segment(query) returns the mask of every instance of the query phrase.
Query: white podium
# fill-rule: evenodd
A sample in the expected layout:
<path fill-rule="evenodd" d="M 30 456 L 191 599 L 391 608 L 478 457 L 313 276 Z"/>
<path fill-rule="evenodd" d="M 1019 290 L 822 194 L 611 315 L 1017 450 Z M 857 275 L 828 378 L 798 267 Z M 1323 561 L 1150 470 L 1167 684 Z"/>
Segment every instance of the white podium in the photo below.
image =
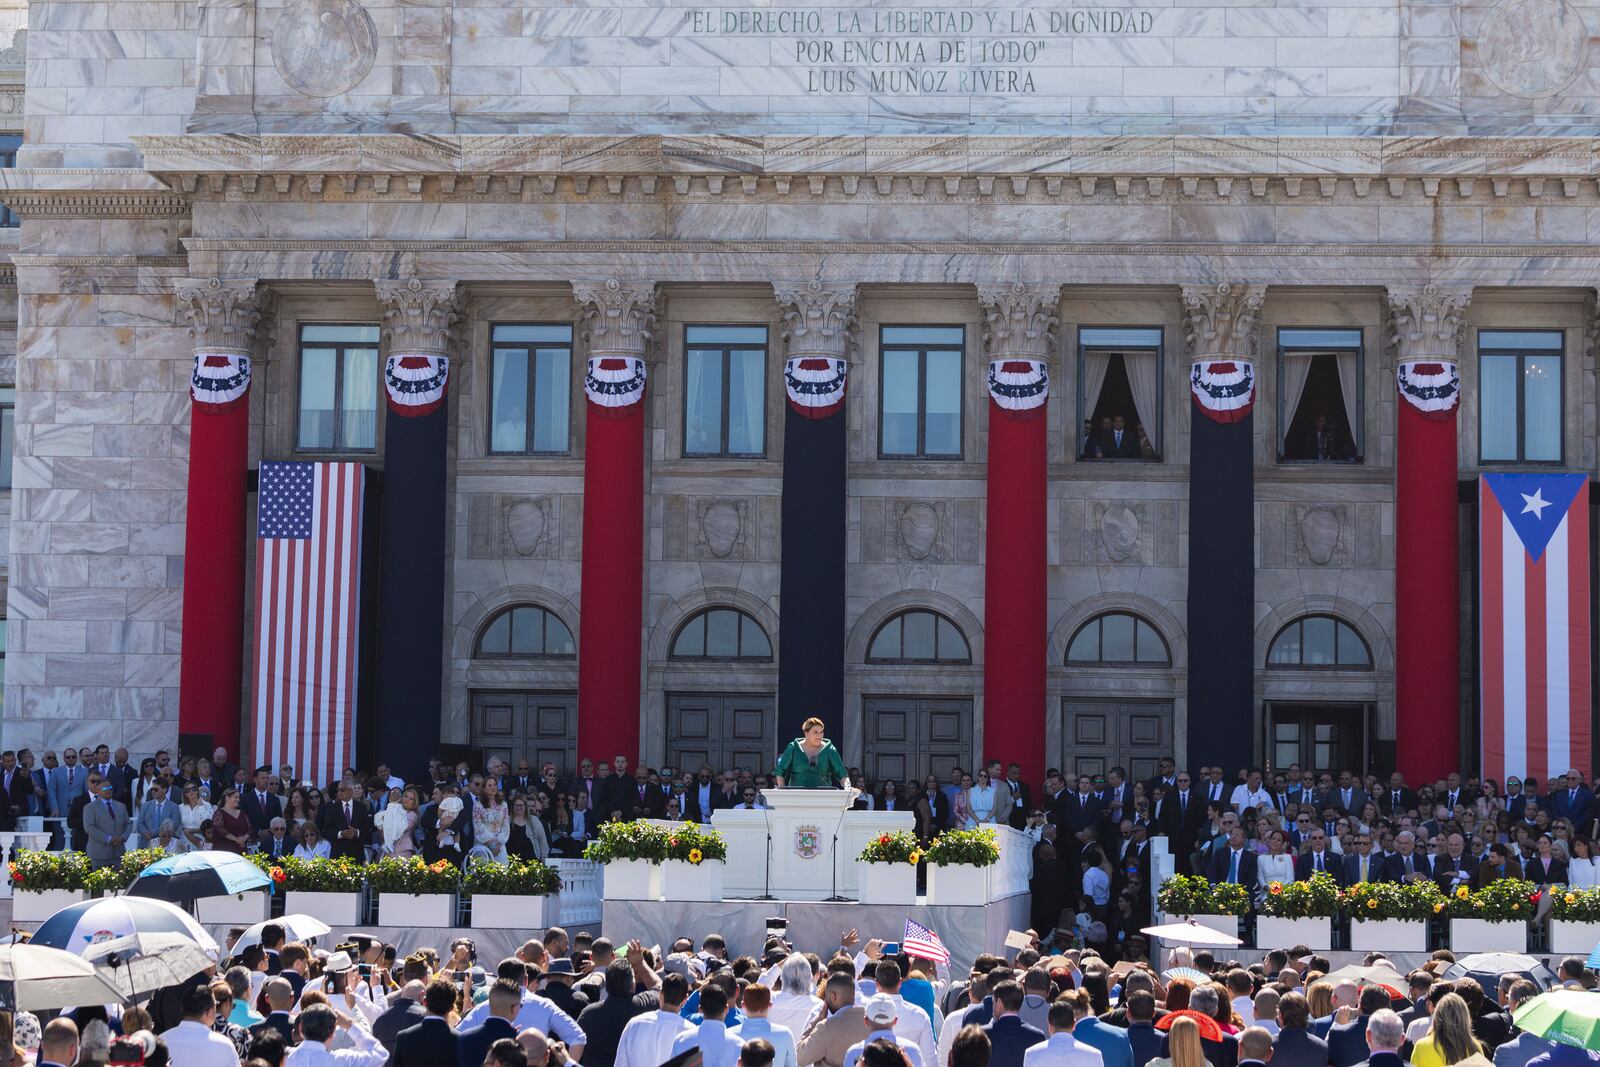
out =
<path fill-rule="evenodd" d="M 765 810 L 719 810 L 712 813 L 711 824 L 725 836 L 729 854 L 724 884 L 725 894 L 756 897 L 766 894 L 780 900 L 821 901 L 835 894 L 853 898 L 856 894 L 856 857 L 867 840 L 883 832 L 914 828 L 911 812 L 847 811 L 848 793 L 837 789 L 767 789 L 762 791 L 770 807 Z"/>

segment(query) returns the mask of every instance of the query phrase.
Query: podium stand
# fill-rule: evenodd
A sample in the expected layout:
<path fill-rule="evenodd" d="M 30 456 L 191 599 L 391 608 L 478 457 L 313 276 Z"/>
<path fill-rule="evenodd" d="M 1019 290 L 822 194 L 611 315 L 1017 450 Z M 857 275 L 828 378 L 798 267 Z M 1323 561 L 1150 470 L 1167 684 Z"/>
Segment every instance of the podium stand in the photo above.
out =
<path fill-rule="evenodd" d="M 838 789 L 814 789 L 770 788 L 762 791 L 769 807 L 762 811 L 722 810 L 712 813 L 711 824 L 725 835 L 729 851 L 724 893 L 757 896 L 764 892 L 778 900 L 821 901 L 835 895 L 855 897 L 855 859 L 867 836 L 888 830 L 911 829 L 915 822 L 910 812 L 847 812 L 848 793 Z"/>

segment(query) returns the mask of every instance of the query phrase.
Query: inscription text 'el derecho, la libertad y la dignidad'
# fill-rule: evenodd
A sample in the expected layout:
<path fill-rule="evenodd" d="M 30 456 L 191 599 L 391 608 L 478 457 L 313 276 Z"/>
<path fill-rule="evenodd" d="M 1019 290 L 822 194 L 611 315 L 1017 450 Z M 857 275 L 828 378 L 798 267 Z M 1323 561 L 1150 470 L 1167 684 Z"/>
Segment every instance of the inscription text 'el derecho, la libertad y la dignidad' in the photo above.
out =
<path fill-rule="evenodd" d="M 785 38 L 785 64 L 806 70 L 806 92 L 821 94 L 870 93 L 888 95 L 979 94 L 1024 94 L 1036 92 L 1033 65 L 1052 57 L 1051 47 L 1065 52 L 1069 37 L 1147 35 L 1154 29 L 1154 13 L 1150 10 L 1090 7 L 985 11 L 956 9 L 815 9 L 769 10 L 695 9 L 688 14 L 692 35 Z M 1052 66 L 1069 66 L 1063 57 Z"/>

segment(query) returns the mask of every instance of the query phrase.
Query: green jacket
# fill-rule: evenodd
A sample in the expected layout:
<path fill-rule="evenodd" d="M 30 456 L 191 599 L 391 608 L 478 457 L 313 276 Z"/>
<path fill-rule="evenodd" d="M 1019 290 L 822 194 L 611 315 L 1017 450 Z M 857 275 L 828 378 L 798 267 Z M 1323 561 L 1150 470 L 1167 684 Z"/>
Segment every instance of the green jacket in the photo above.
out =
<path fill-rule="evenodd" d="M 825 741 L 813 764 L 802 749 L 803 738 L 796 738 L 788 746 L 778 761 L 775 774 L 784 779 L 785 786 L 792 788 L 833 788 L 846 779 L 847 771 L 841 756 L 831 741 Z"/>

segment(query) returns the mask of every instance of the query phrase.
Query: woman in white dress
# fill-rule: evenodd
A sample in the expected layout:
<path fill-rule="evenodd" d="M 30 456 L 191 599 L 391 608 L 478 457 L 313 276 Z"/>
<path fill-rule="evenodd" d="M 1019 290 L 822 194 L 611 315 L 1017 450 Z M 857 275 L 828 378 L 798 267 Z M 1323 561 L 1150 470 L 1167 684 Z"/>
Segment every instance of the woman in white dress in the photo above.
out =
<path fill-rule="evenodd" d="M 293 857 L 300 860 L 326 859 L 330 857 L 331 847 L 327 841 L 321 838 L 316 826 L 308 823 L 301 828 L 301 840 L 294 850 Z"/>
<path fill-rule="evenodd" d="M 972 815 L 979 823 L 995 823 L 996 790 L 986 770 L 978 770 L 976 784 L 969 790 L 968 801 Z"/>
<path fill-rule="evenodd" d="M 498 780 L 490 775 L 484 782 L 482 796 L 473 807 L 472 821 L 475 844 L 473 853 L 499 864 L 507 863 L 506 846 L 510 836 L 510 811 L 499 791 Z"/>
<path fill-rule="evenodd" d="M 1272 882 L 1288 883 L 1295 880 L 1294 857 L 1286 851 L 1287 838 L 1283 830 L 1273 830 L 1267 838 L 1268 852 L 1257 859 L 1259 885 L 1262 891 Z"/>
<path fill-rule="evenodd" d="M 1573 839 L 1571 845 L 1571 854 L 1568 864 L 1568 883 L 1571 888 L 1578 889 L 1593 888 L 1600 884 L 1600 866 L 1597 866 L 1592 843 L 1589 839 L 1581 836 Z"/>
<path fill-rule="evenodd" d="M 205 849 L 209 847 L 205 835 L 201 830 L 201 825 L 212 818 L 214 811 L 213 806 L 202 798 L 198 781 L 185 784 L 179 808 L 182 832 L 194 849 Z"/>

